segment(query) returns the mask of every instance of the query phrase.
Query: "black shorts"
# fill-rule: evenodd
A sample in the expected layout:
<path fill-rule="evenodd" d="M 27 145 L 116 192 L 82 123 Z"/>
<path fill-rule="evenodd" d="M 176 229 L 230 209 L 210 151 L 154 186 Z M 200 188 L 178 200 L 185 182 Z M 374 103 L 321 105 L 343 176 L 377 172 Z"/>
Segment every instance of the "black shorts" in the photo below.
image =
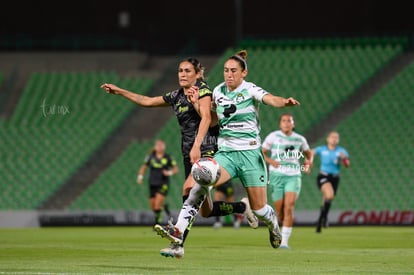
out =
<path fill-rule="evenodd" d="M 164 185 L 150 186 L 150 193 L 149 197 L 152 198 L 154 198 L 157 192 L 158 193 L 162 195 L 167 196 L 169 189 L 169 185 L 167 184 L 162 184 Z"/>
<path fill-rule="evenodd" d="M 234 192 L 234 190 L 233 185 L 231 181 L 227 181 L 227 182 L 218 186 L 215 190 L 223 193 L 227 197 L 233 196 Z"/>
<path fill-rule="evenodd" d="M 334 192 L 335 196 L 336 195 L 339 184 L 340 177 L 338 176 L 340 175 L 327 174 L 323 173 L 319 173 L 317 179 L 317 184 L 319 189 L 321 189 L 322 185 L 328 182 L 330 182 L 333 188 Z"/>

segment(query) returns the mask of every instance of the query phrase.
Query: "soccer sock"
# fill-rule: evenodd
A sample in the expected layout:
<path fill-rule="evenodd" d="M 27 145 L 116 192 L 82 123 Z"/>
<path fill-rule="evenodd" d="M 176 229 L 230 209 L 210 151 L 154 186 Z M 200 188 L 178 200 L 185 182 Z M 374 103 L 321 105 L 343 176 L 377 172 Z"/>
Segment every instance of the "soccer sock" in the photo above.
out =
<path fill-rule="evenodd" d="M 331 200 L 325 200 L 324 203 L 324 210 L 323 217 L 325 220 L 326 222 L 327 218 L 331 205 Z"/>
<path fill-rule="evenodd" d="M 325 207 L 323 206 L 321 206 L 320 211 L 320 215 L 318 221 L 320 224 L 322 220 L 325 214 L 324 215 L 325 211 Z"/>
<path fill-rule="evenodd" d="M 258 218 L 258 219 L 262 221 L 268 226 L 269 230 L 273 230 L 274 228 L 278 227 L 277 219 L 276 214 L 272 207 L 270 205 L 266 204 L 264 207 L 258 210 L 253 210 L 253 212 Z"/>
<path fill-rule="evenodd" d="M 213 202 L 213 208 L 211 213 L 208 217 L 217 216 L 224 216 L 235 213 L 244 213 L 244 212 L 246 208 L 245 204 L 241 202 L 230 202 L 232 203 L 221 201 L 217 201 Z"/>
<path fill-rule="evenodd" d="M 169 205 L 168 204 L 164 204 L 164 210 L 169 217 L 171 217 L 171 213 L 169 209 Z"/>
<path fill-rule="evenodd" d="M 184 247 L 184 244 L 187 237 L 191 228 L 192 224 L 194 220 L 194 217 L 193 219 L 190 223 L 189 227 L 185 229 L 184 233 L 183 234 L 183 239 L 181 244 L 179 245 L 182 247 Z"/>
<path fill-rule="evenodd" d="M 178 220 L 175 226 L 180 232 L 184 232 L 193 222 L 195 217 L 198 213 L 201 205 L 203 202 L 208 191 L 208 189 L 196 183 L 190 192 L 189 196 L 186 201 L 185 201 L 181 210 L 178 217 Z"/>
<path fill-rule="evenodd" d="M 155 223 L 157 224 L 161 223 L 161 210 L 155 210 L 153 211 L 155 215 Z"/>
<path fill-rule="evenodd" d="M 282 228 L 282 239 L 281 246 L 288 246 L 288 241 L 291 235 L 292 231 L 292 227 L 288 227 L 284 226 Z"/>
<path fill-rule="evenodd" d="M 192 224 L 190 224 L 189 228 L 186 228 L 183 234 L 183 241 L 181 245 L 179 246 L 183 247 L 184 245 L 184 243 L 186 239 L 189 232 Z M 187 199 L 190 196 L 188 195 L 184 195 L 183 194 L 182 199 L 183 204 Z"/>

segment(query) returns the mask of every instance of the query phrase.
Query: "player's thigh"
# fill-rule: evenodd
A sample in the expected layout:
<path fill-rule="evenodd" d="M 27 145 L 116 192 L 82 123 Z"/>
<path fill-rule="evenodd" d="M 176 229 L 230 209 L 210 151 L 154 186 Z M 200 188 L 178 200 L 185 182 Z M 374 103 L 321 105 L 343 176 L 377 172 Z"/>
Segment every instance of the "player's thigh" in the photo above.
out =
<path fill-rule="evenodd" d="M 286 176 L 284 179 L 284 188 L 285 198 L 288 193 L 290 193 L 289 198 L 292 199 L 295 197 L 295 201 L 298 196 L 299 196 L 301 189 L 302 183 L 300 174 L 296 176 Z"/>
<path fill-rule="evenodd" d="M 260 149 L 251 150 L 239 151 L 234 153 L 234 159 L 237 166 L 237 174 L 240 180 L 245 188 L 250 187 L 267 187 L 268 179 L 267 166 L 262 153 Z"/>
<path fill-rule="evenodd" d="M 269 190 L 272 201 L 275 202 L 283 199 L 285 191 L 285 185 L 284 178 L 282 175 L 271 172 L 269 176 Z"/>

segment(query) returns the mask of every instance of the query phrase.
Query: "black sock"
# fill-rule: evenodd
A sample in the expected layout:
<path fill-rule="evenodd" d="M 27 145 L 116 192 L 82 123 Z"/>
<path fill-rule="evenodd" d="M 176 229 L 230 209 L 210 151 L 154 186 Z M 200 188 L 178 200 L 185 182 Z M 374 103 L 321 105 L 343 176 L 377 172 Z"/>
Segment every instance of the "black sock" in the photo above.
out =
<path fill-rule="evenodd" d="M 171 213 L 169 209 L 169 205 L 168 204 L 164 204 L 164 210 L 169 217 L 171 216 Z"/>
<path fill-rule="evenodd" d="M 184 245 L 184 243 L 186 239 L 189 232 L 188 228 L 187 230 L 186 228 L 183 234 L 183 239 L 181 244 L 180 245 L 182 248 Z"/>
<path fill-rule="evenodd" d="M 323 217 L 326 222 L 328 215 L 331 205 L 331 200 L 325 200 L 324 203 L 324 214 L 323 212 L 324 216 Z"/>
<path fill-rule="evenodd" d="M 235 213 L 244 213 L 246 206 L 244 203 L 240 202 L 236 202 L 230 203 L 222 201 L 216 201 L 214 202 L 213 203 L 213 208 L 211 213 L 208 217 L 217 216 L 224 216 Z"/>
<path fill-rule="evenodd" d="M 161 210 L 155 210 L 153 211 L 155 215 L 155 224 L 157 224 L 161 223 Z"/>
<path fill-rule="evenodd" d="M 325 214 L 325 207 L 323 206 L 321 206 L 320 211 L 319 221 L 318 219 L 319 223 L 321 223 L 324 216 L 325 216 L 324 212 Z"/>

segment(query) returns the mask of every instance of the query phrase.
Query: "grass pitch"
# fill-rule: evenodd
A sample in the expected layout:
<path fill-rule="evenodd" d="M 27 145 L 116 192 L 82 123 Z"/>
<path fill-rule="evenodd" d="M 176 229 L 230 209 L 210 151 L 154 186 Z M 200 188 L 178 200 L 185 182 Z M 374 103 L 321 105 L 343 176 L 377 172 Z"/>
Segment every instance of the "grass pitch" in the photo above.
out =
<path fill-rule="evenodd" d="M 0 229 L 0 274 L 35 274 L 39 275 L 70 274 L 253 274 L 414 274 L 414 227 L 331 227 L 316 235 L 314 227 L 294 227 L 290 242 L 291 250 L 272 249 L 269 243 L 267 229 L 263 226 L 255 230 L 245 227 L 236 230 L 231 227 L 226 227 L 216 230 L 209 227 L 195 226 L 187 239 L 184 259 L 165 258 L 159 255 L 159 249 L 166 247 L 169 243 L 160 237 L 149 227 L 78 227 L 22 229 Z"/>

